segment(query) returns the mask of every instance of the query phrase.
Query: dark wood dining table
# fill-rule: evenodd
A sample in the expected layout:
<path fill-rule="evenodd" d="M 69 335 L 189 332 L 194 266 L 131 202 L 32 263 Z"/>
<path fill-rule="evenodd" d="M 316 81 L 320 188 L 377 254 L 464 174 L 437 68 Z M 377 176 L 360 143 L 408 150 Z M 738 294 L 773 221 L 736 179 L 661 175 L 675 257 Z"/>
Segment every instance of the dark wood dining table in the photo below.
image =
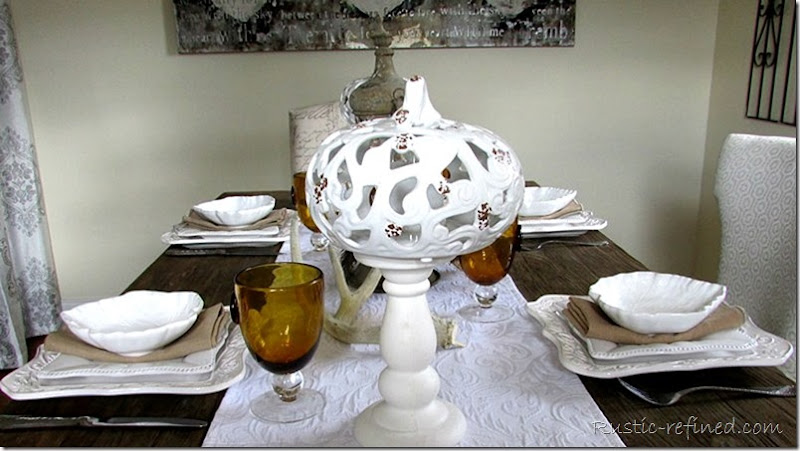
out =
<path fill-rule="evenodd" d="M 626 446 L 671 447 L 678 446 L 797 447 L 797 398 L 762 397 L 738 393 L 709 391 L 692 394 L 673 406 L 659 407 L 648 404 L 629 393 L 616 380 L 580 376 L 580 380 L 608 420 L 608 424 L 599 426 L 598 435 L 614 429 Z M 523 296 L 531 302 L 546 294 L 586 294 L 590 286 L 600 278 L 620 273 L 648 269 L 600 231 L 590 231 L 570 240 L 583 241 L 609 240 L 609 246 L 595 247 L 553 244 L 538 250 L 520 251 L 515 258 L 510 274 Z M 212 394 L 192 395 L 146 394 L 111 396 L 87 396 L 18 401 L 9 399 L 4 393 L 0 403 L 0 413 L 53 416 L 166 416 L 199 418 L 211 422 L 225 394 L 221 391 Z M 186 290 L 198 292 L 207 305 L 230 302 L 233 276 L 243 268 L 273 260 L 275 256 L 209 255 L 169 255 L 169 247 L 131 283 L 125 291 L 144 289 L 169 291 Z M 208 429 L 132 428 L 92 428 L 66 427 L 16 431 L 0 431 L 0 447 L 96 446 L 101 447 L 201 447 Z M 779 385 L 793 383 L 775 367 L 736 367 L 674 372 L 635 376 L 640 383 L 658 385 L 705 384 Z M 289 191 L 266 191 L 277 199 L 277 207 L 291 207 Z M 39 336 L 29 341 L 34 344 L 42 342 Z M 534 245 L 543 239 L 529 239 Z"/>

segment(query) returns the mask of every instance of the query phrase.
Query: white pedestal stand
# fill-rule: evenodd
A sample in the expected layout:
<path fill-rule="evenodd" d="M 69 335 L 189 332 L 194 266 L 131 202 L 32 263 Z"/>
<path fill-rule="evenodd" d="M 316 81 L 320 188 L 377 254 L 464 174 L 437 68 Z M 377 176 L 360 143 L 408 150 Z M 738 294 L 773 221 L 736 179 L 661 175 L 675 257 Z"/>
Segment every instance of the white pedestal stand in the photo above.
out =
<path fill-rule="evenodd" d="M 380 349 L 387 366 L 380 374 L 378 385 L 383 400 L 371 405 L 357 417 L 355 425 L 355 436 L 359 443 L 366 447 L 389 446 L 395 447 L 428 446 L 452 447 L 458 444 L 466 431 L 466 419 L 456 406 L 436 398 L 440 387 L 440 377 L 430 365 L 436 354 L 436 336 L 426 296 L 430 285 L 428 278 L 436 265 L 451 260 L 445 259 L 403 260 L 354 254 L 359 261 L 366 265 L 380 269 L 385 279 L 383 287 L 387 295 L 387 302 L 380 335 Z"/>

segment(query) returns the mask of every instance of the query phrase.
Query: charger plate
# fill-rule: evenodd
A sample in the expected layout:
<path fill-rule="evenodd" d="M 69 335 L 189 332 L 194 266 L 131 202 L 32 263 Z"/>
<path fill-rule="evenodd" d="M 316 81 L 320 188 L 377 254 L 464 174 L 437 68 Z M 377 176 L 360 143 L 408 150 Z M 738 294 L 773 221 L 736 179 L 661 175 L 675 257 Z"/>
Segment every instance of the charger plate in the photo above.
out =
<path fill-rule="evenodd" d="M 740 329 L 754 340 L 754 345 L 740 350 L 718 349 L 702 350 L 694 353 L 657 355 L 641 355 L 611 360 L 594 359 L 590 354 L 583 340 L 572 333 L 568 321 L 560 314 L 569 301 L 569 295 L 545 295 L 535 301 L 527 303 L 527 311 L 543 326 L 543 335 L 556 345 L 562 366 L 575 373 L 586 376 L 600 378 L 615 378 L 641 374 L 670 371 L 688 371 L 709 368 L 747 366 L 777 366 L 785 363 L 792 354 L 793 348 L 791 343 L 759 328 L 748 316 Z"/>
<path fill-rule="evenodd" d="M 110 381 L 83 383 L 74 380 L 67 384 L 42 384 L 38 376 L 40 371 L 48 367 L 62 353 L 46 351 L 41 345 L 37 351 L 37 355 L 30 361 L 0 380 L 0 389 L 13 400 L 26 400 L 76 396 L 109 396 L 135 394 L 205 394 L 220 391 L 229 387 L 243 378 L 245 373 L 244 361 L 246 354 L 246 349 L 239 326 L 232 325 L 224 344 L 215 361 L 215 366 L 206 379 L 199 380 L 195 377 L 180 378 L 168 377 L 161 379 L 154 376 L 147 378 L 143 377 L 137 383 L 127 379 L 122 382 Z"/>

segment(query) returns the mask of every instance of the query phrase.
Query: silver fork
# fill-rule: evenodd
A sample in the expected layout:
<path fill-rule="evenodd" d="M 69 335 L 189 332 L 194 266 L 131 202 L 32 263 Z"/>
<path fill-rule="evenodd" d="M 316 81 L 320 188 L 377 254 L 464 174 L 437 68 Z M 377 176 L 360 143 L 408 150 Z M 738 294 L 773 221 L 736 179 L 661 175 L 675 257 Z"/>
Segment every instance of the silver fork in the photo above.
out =
<path fill-rule="evenodd" d="M 796 396 L 796 385 L 771 386 L 747 388 L 741 387 L 715 386 L 697 386 L 670 392 L 650 392 L 632 385 L 621 378 L 618 378 L 619 383 L 629 391 L 641 399 L 655 405 L 662 406 L 668 406 L 674 404 L 686 394 L 702 390 L 716 390 L 738 392 L 767 395 L 771 396 L 792 397 Z"/>

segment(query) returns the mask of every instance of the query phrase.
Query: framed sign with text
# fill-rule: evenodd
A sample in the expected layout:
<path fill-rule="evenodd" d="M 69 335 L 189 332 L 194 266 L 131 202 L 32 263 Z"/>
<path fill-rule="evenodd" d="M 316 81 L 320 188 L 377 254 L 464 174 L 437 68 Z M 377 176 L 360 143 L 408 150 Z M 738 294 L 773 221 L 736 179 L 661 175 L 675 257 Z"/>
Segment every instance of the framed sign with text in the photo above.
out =
<path fill-rule="evenodd" d="M 173 0 L 176 18 L 179 53 L 201 53 L 359 49 L 374 48 L 368 32 L 381 22 L 393 38 L 391 48 L 496 47 L 572 47 L 575 39 L 575 0 L 486 0 L 480 1 L 444 0 Z"/>

